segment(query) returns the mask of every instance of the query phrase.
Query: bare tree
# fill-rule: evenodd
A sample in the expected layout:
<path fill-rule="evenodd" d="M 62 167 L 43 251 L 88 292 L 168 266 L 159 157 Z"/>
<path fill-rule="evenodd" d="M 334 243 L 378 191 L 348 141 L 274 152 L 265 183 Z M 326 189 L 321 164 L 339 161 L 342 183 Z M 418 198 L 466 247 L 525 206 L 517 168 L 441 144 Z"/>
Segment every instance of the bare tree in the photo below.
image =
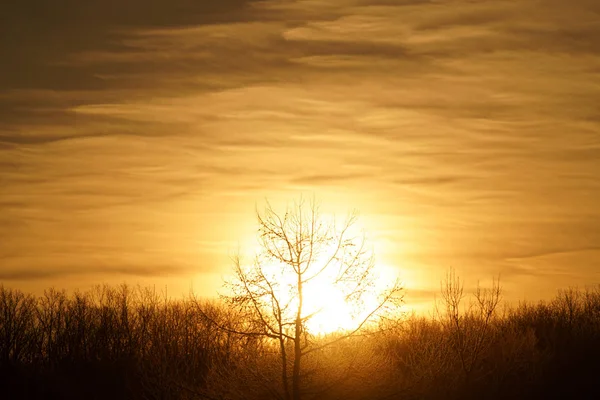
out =
<path fill-rule="evenodd" d="M 447 271 L 446 276 L 440 286 L 442 298 L 441 300 L 442 310 L 440 311 L 437 303 L 435 313 L 448 335 L 453 352 L 457 355 L 466 381 L 469 382 L 476 367 L 482 355 L 491 344 L 493 332 L 492 327 L 502 296 L 500 278 L 493 278 L 491 288 L 481 288 L 479 281 L 473 295 L 474 300 L 461 313 L 461 307 L 464 297 L 464 284 L 452 268 Z"/>
<path fill-rule="evenodd" d="M 234 327 L 215 321 L 221 328 L 241 335 L 268 338 L 277 344 L 281 365 L 282 398 L 297 400 L 301 398 L 301 373 L 303 357 L 354 335 L 360 334 L 373 327 L 380 328 L 390 309 L 398 306 L 402 300 L 402 288 L 398 279 L 392 282 L 378 294 L 376 302 L 365 302 L 365 298 L 375 290 L 376 274 L 373 254 L 366 244 L 364 235 L 358 237 L 350 232 L 357 219 L 357 213 L 351 213 L 340 227 L 334 221 L 328 222 L 320 215 L 318 206 L 315 201 L 307 202 L 301 199 L 281 215 L 277 214 L 268 201 L 263 212 L 257 211 L 259 249 L 251 265 L 244 265 L 239 256 L 234 259 L 234 278 L 226 283 L 229 293 L 222 296 L 228 303 L 244 316 L 242 325 L 238 324 Z M 316 295 L 306 290 L 312 282 L 328 278 L 328 287 L 343 292 L 344 302 L 362 311 L 355 313 L 355 322 L 351 328 L 323 338 L 309 331 L 308 323 L 322 312 L 323 308 L 308 310 L 306 306 L 307 297 Z"/>

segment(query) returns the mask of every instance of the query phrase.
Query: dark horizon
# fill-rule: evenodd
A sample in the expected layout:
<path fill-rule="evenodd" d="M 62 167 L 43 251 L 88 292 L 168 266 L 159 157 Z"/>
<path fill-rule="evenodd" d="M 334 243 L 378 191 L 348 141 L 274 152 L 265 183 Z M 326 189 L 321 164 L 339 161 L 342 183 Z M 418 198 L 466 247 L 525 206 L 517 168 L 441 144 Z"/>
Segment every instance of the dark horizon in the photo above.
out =
<path fill-rule="evenodd" d="M 231 333 L 243 327 L 252 327 L 244 310 L 231 305 L 211 303 L 191 297 L 173 302 L 153 289 L 103 286 L 92 291 L 68 295 L 60 291 L 49 291 L 38 298 L 0 286 L 0 325 L 4 341 L 0 339 L 0 393 L 10 400 L 145 399 L 162 398 L 176 400 L 209 399 L 281 400 L 304 399 L 445 399 L 596 399 L 600 394 L 597 371 L 600 366 L 600 285 L 593 290 L 570 290 L 562 292 L 546 304 L 522 304 L 508 312 L 496 300 L 501 291 L 484 292 L 472 310 L 458 313 L 447 286 L 442 286 L 440 312 L 434 317 L 404 316 L 384 329 L 375 327 L 340 341 L 345 331 L 316 336 L 308 330 L 310 354 L 304 353 L 298 387 L 291 394 L 294 353 L 290 343 L 282 352 L 276 338 L 253 330 L 246 334 Z"/>

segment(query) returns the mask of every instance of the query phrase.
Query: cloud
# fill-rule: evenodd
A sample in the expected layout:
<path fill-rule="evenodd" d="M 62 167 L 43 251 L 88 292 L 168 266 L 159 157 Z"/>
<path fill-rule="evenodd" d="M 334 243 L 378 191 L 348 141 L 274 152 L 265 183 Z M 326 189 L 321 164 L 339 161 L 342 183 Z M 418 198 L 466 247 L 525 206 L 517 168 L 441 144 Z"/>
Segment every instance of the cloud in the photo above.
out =
<path fill-rule="evenodd" d="M 128 48 L 119 43 L 115 30 L 128 30 L 146 27 L 179 27 L 192 24 L 240 21 L 247 19 L 246 9 L 250 2 L 245 0 L 228 0 L 216 2 L 190 2 L 186 0 L 144 2 L 135 0 L 124 2 L 114 0 L 108 1 L 91 0 L 84 3 L 73 0 L 56 0 L 50 1 L 37 0 L 26 2 L 11 2 L 3 5 L 0 38 L 0 46 L 6 51 L 5 55 L 14 62 L 3 63 L 0 84 L 0 88 L 26 88 L 34 84 L 48 88 L 63 88 L 63 85 L 94 86 L 94 77 L 86 71 L 65 68 L 53 69 L 48 65 L 61 60 L 71 53 L 93 48 L 102 48 L 125 52 Z"/>
<path fill-rule="evenodd" d="M 304 185 L 325 185 L 329 184 L 338 185 L 343 185 L 345 181 L 353 181 L 372 178 L 368 175 L 360 174 L 346 174 L 342 173 L 340 174 L 328 174 L 306 175 L 293 178 L 292 182 L 297 184 Z"/>
<path fill-rule="evenodd" d="M 64 262 L 60 265 L 52 268 L 46 266 L 42 269 L 29 268 L 19 267 L 18 269 L 0 270 L 0 280 L 5 281 L 34 281 L 60 278 L 61 279 L 72 279 L 78 277 L 89 275 L 102 275 L 106 276 L 115 275 L 139 277 L 163 277 L 175 274 L 189 273 L 190 270 L 171 266 L 151 265 L 144 268 L 137 265 L 128 265 L 119 267 L 111 266 L 106 268 L 96 267 L 92 265 L 82 265 L 70 268 L 64 268 Z"/>
<path fill-rule="evenodd" d="M 475 274 L 504 268 L 517 281 L 531 272 L 528 256 L 590 248 L 598 239 L 600 181 L 597 176 L 600 133 L 597 105 L 600 98 L 599 4 L 593 0 L 453 1 L 444 2 L 379 0 L 166 2 L 58 1 L 2 4 L 0 46 L 9 62 L 0 66 L 0 235 L 11 239 L 0 245 L 0 254 L 11 256 L 0 263 L 5 279 L 15 279 L 23 266 L 23 280 L 63 273 L 59 264 L 94 253 L 106 262 L 142 271 L 163 265 L 188 266 L 199 261 L 208 250 L 197 243 L 229 241 L 241 213 L 262 197 L 290 196 L 305 189 L 341 203 L 360 207 L 364 215 L 383 216 L 393 254 L 396 245 L 419 266 L 466 264 Z M 567 258 L 552 256 L 534 268 L 553 272 L 551 262 L 568 263 Z M 134 255 L 162 248 L 160 261 Z M 586 251 L 584 259 L 595 263 L 597 254 Z M 73 263 L 103 273 L 93 263 Z M 34 254 L 39 265 L 27 261 Z M 396 244 L 405 240 L 410 250 Z M 220 222 L 222 215 L 236 216 Z"/>

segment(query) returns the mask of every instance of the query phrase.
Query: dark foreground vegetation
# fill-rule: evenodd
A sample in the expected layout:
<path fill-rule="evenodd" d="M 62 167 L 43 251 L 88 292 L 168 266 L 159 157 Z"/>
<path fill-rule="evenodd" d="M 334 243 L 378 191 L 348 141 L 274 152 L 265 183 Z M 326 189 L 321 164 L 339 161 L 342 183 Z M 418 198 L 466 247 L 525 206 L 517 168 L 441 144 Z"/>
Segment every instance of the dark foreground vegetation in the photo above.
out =
<path fill-rule="evenodd" d="M 0 286 L 0 399 L 268 399 L 282 397 L 278 348 L 267 339 L 238 335 L 217 329 L 207 316 L 236 325 L 235 313 L 214 303 L 200 302 L 193 297 L 177 301 L 169 300 L 153 289 L 126 287 L 99 287 L 89 292 L 71 294 L 51 289 L 38 297 Z M 308 357 L 302 380 L 303 398 L 336 399 L 600 399 L 600 289 L 564 290 L 551 302 L 521 305 L 511 309 L 498 306 L 498 291 L 481 292 L 471 298 L 472 306 L 461 312 L 462 290 L 446 282 L 439 311 L 433 319 L 405 315 L 399 324 L 371 335 L 363 335 L 343 340 Z"/>

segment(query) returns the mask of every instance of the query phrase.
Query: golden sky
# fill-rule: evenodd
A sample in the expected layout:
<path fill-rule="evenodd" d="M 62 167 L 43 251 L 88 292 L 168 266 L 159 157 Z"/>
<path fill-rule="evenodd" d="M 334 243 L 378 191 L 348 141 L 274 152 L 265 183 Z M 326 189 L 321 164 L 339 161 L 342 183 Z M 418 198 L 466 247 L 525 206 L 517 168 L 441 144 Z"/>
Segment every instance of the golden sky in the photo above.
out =
<path fill-rule="evenodd" d="M 404 277 L 414 304 L 432 298 L 447 267 L 453 266 L 473 285 L 500 273 L 508 299 L 536 299 L 551 296 L 558 287 L 600 283 L 600 3 L 596 0 L 268 0 L 264 1 L 120 0 L 38 0 L 1 3 L 0 19 L 0 282 L 33 291 L 50 286 L 75 288 L 105 281 L 168 285 L 175 293 L 192 286 L 203 293 L 214 293 L 231 263 L 229 256 L 253 235 L 255 206 L 268 198 L 281 205 L 303 193 L 318 197 L 327 211 L 342 215 L 356 207 L 382 264 L 396 268 Z"/>

